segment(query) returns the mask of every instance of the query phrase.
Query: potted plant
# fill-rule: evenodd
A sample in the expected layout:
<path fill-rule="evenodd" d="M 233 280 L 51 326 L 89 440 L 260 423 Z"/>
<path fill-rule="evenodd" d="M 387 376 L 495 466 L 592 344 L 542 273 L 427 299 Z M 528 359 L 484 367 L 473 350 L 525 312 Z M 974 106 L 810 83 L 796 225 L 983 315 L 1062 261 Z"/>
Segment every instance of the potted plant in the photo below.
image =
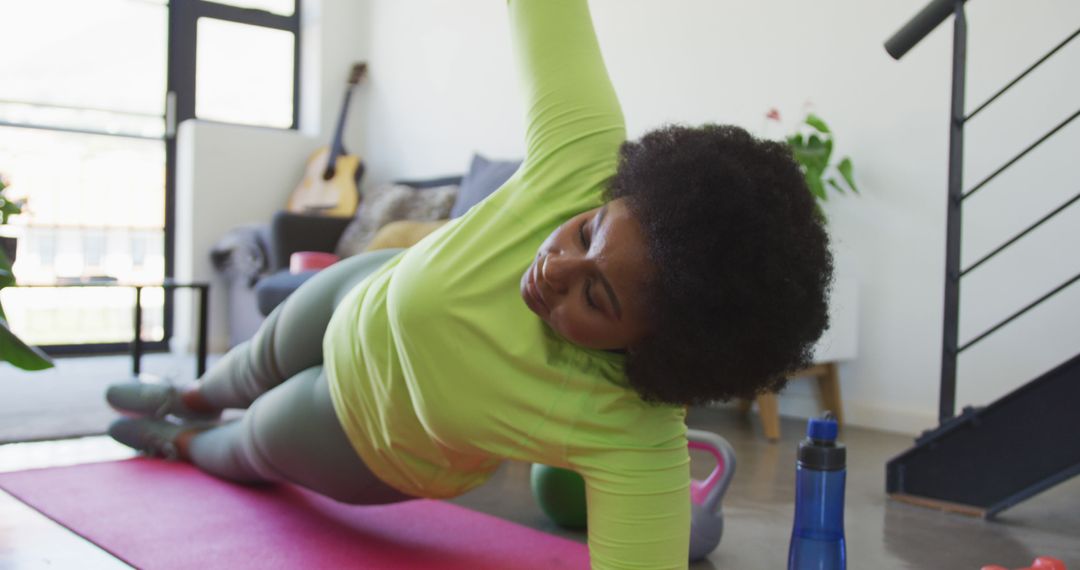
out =
<path fill-rule="evenodd" d="M 0 362 L 7 361 L 19 368 L 26 370 L 38 370 L 53 367 L 52 361 L 42 350 L 27 344 L 17 337 L 10 329 L 0 302 Z M 15 238 L 7 237 L 0 237 L 0 289 L 16 284 L 12 269 L 16 245 Z M 25 200 L 13 200 L 5 194 L 8 186 L 6 181 L 0 176 L 0 226 L 6 225 L 10 217 L 21 213 Z"/>
<path fill-rule="evenodd" d="M 802 170 L 811 193 L 815 196 L 819 205 L 828 200 L 827 186 L 843 195 L 850 191 L 858 195 L 858 189 L 854 182 L 852 161 L 847 155 L 832 163 L 833 145 L 833 133 L 822 119 L 813 113 L 808 113 L 803 121 L 790 133 L 785 138 Z M 766 116 L 770 120 L 780 122 L 780 113 L 775 109 L 771 109 Z"/>
<path fill-rule="evenodd" d="M 6 195 L 6 190 L 8 187 L 7 180 L 0 174 L 0 226 L 7 224 L 9 217 L 21 213 L 26 200 L 13 200 Z M 17 242 L 15 237 L 0 235 L 0 251 L 6 254 L 9 260 L 14 264 Z"/>

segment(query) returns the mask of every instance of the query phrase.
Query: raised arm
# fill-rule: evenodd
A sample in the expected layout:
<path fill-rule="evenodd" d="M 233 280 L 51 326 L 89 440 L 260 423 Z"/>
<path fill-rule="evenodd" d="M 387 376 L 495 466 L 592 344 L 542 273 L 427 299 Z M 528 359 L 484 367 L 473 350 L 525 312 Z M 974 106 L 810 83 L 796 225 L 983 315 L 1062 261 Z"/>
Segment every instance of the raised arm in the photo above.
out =
<path fill-rule="evenodd" d="M 625 127 L 622 112 L 603 61 L 586 0 L 509 0 L 512 29 L 520 73 L 527 100 L 526 162 L 542 161 L 554 154 L 567 154 L 581 160 L 594 160 L 601 157 L 613 160 L 618 147 L 625 138 Z"/>

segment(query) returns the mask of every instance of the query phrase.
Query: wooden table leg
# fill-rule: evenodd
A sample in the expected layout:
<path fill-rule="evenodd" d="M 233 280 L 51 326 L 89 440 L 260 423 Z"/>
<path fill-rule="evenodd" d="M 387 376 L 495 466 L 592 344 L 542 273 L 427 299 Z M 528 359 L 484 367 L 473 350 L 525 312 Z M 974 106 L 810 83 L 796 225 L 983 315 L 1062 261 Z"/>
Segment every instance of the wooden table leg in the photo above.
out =
<path fill-rule="evenodd" d="M 826 410 L 831 410 L 837 420 L 838 424 L 843 425 L 844 420 L 843 409 L 840 390 L 837 366 L 834 362 L 829 362 L 819 367 L 817 378 L 822 407 Z"/>
<path fill-rule="evenodd" d="M 774 441 L 780 439 L 780 423 L 777 397 L 775 393 L 761 393 L 756 398 L 765 436 L 770 440 Z"/>

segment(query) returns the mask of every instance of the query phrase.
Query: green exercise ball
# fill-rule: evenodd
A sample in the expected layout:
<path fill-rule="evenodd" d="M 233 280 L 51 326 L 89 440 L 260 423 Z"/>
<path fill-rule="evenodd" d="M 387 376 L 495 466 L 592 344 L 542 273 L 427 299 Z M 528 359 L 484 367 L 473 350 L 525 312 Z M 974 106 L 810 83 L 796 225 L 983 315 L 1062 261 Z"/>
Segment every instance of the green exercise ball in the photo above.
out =
<path fill-rule="evenodd" d="M 538 464 L 533 464 L 531 472 L 531 488 L 535 499 L 545 514 L 560 526 L 571 529 L 585 529 L 587 524 L 585 487 L 583 478 L 575 472 L 567 469 Z"/>

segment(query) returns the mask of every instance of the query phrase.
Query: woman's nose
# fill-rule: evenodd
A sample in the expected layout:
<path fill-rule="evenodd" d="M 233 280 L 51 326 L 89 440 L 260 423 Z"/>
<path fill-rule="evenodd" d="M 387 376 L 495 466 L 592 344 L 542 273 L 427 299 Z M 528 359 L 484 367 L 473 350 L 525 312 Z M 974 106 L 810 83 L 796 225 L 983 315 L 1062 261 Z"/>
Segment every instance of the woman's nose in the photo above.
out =
<path fill-rule="evenodd" d="M 576 256 L 560 253 L 550 253 L 544 258 L 541 268 L 541 278 L 553 289 L 559 293 L 565 293 L 584 268 L 585 260 Z"/>

